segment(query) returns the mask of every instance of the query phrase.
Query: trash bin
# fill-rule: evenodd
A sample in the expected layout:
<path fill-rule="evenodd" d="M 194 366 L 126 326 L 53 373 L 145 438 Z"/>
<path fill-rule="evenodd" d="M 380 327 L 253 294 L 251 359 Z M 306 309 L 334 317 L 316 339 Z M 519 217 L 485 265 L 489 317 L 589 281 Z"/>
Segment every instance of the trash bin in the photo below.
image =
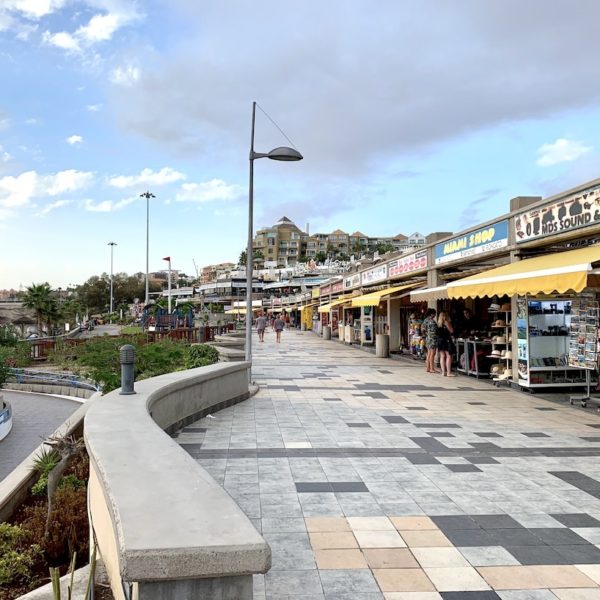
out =
<path fill-rule="evenodd" d="M 331 338 L 331 327 L 327 325 L 322 327 L 324 328 L 322 329 L 323 333 L 323 339 L 328 340 L 332 339 Z"/>
<path fill-rule="evenodd" d="M 389 357 L 389 334 L 376 334 L 376 357 L 385 358 Z"/>

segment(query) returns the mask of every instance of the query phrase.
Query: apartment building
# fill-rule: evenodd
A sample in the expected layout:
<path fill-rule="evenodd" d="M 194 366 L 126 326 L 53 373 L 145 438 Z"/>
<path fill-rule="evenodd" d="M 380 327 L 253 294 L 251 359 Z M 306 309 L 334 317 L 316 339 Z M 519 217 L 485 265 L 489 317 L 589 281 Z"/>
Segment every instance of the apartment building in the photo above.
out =
<path fill-rule="evenodd" d="M 222 263 L 204 266 L 202 269 L 200 281 L 202 284 L 211 282 L 216 280 L 223 275 L 227 275 L 229 273 L 234 269 L 236 265 L 230 262 Z"/>
<path fill-rule="evenodd" d="M 323 256 L 336 259 L 346 259 L 353 255 L 372 254 L 378 251 L 403 251 L 425 245 L 426 237 L 417 232 L 409 236 L 399 234 L 393 237 L 370 237 L 360 231 L 350 234 L 340 229 L 336 229 L 330 233 L 319 233 L 309 234 L 308 229 L 303 231 L 284 215 L 274 226 L 259 229 L 253 241 L 254 253 L 260 257 L 254 261 L 257 268 L 291 266 L 302 260 Z"/>

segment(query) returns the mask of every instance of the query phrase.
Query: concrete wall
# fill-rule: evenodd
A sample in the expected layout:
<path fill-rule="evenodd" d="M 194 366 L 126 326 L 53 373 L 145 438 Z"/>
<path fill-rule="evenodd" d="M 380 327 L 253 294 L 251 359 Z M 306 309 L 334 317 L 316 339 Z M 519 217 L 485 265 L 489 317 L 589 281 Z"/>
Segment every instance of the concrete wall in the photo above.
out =
<path fill-rule="evenodd" d="M 164 375 L 136 383 L 136 395 L 121 396 L 117 390 L 105 396 L 91 408 L 86 417 L 84 434 L 91 467 L 89 502 L 93 527 L 101 557 L 109 574 L 114 598 L 124 598 L 123 585 L 141 600 L 171 597 L 184 600 L 198 597 L 198 593 L 219 590 L 213 597 L 252 598 L 251 573 L 265 573 L 270 567 L 270 548 L 231 497 L 165 432 L 173 431 L 203 415 L 248 397 L 248 363 L 217 364 L 217 365 Z"/>

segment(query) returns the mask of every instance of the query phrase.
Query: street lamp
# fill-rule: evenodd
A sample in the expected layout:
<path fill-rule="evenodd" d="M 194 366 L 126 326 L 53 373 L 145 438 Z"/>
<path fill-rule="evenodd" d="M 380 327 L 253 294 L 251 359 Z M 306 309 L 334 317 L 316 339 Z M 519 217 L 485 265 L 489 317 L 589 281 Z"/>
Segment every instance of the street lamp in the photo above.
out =
<path fill-rule="evenodd" d="M 168 309 L 169 319 L 170 319 L 171 313 L 171 262 L 171 258 L 170 256 L 162 258 L 164 261 L 168 261 Z M 169 321 L 170 324 L 170 320 Z"/>
<path fill-rule="evenodd" d="M 298 161 L 303 159 L 303 156 L 295 149 L 288 147 L 279 147 L 274 149 L 267 153 L 259 153 L 254 151 L 255 116 L 256 112 L 256 102 L 253 102 L 252 107 L 251 140 L 249 158 L 249 196 L 248 219 L 248 235 L 246 257 L 246 344 L 245 360 L 249 363 L 248 371 L 249 383 L 253 382 L 251 373 L 252 367 L 252 286 L 253 264 L 253 202 L 254 160 L 260 158 L 267 158 L 280 161 Z"/>
<path fill-rule="evenodd" d="M 146 198 L 146 265 L 145 293 L 145 306 L 147 306 L 149 302 L 149 199 L 157 197 L 148 191 L 140 194 L 140 197 Z"/>
<path fill-rule="evenodd" d="M 114 248 L 117 244 L 114 242 L 109 242 L 108 244 L 110 247 L 111 262 L 110 279 L 110 307 L 109 311 L 110 317 L 110 321 L 112 324 L 113 302 L 113 252 Z"/>

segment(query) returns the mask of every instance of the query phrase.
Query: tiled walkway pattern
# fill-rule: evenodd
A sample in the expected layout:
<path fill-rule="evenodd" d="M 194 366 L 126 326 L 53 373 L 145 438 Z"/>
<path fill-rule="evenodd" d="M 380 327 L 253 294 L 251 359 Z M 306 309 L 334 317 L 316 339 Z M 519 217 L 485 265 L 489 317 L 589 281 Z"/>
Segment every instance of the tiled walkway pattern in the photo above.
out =
<path fill-rule="evenodd" d="M 306 333 L 285 331 L 280 346 L 267 334 L 265 344 L 255 344 L 254 378 L 262 388 L 254 398 L 188 426 L 176 436 L 183 447 L 231 494 L 272 547 L 273 565 L 267 576 L 255 576 L 255 598 L 310 600 L 438 599 L 571 600 L 600 599 L 600 431 L 600 420 L 595 413 L 550 402 L 464 377 L 449 379 L 425 373 L 422 363 L 385 360 Z"/>

